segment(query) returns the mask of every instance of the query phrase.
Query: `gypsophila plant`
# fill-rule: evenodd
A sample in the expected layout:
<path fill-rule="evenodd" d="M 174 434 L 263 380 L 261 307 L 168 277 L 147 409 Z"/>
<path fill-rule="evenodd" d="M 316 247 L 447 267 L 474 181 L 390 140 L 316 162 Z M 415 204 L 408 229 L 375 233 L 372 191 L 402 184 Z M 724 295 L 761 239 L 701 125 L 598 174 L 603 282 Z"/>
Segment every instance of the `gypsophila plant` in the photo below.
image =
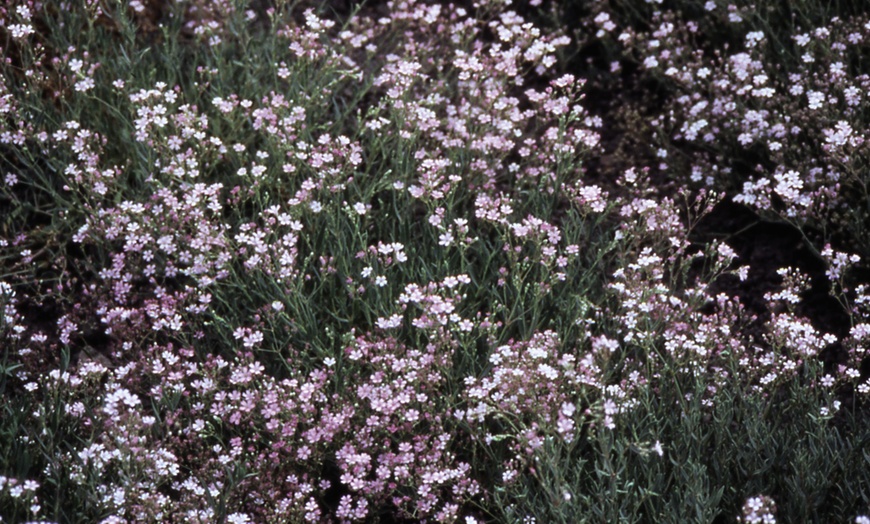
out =
<path fill-rule="evenodd" d="M 870 337 L 867 224 L 864 58 L 870 15 L 847 3 L 830 8 L 803 1 L 780 22 L 781 6 L 599 1 L 580 6 L 543 1 L 480 0 L 460 3 L 402 0 L 383 3 L 120 0 L 105 2 L 13 0 L 0 13 L 0 522 L 200 523 L 357 522 L 864 522 L 870 496 L 867 341 Z M 778 262 L 776 284 L 747 299 L 737 291 L 762 269 L 727 238 L 706 239 L 698 230 L 723 205 L 736 203 L 798 232 L 820 270 Z M 827 325 L 807 302 L 820 285 L 849 325 Z"/>

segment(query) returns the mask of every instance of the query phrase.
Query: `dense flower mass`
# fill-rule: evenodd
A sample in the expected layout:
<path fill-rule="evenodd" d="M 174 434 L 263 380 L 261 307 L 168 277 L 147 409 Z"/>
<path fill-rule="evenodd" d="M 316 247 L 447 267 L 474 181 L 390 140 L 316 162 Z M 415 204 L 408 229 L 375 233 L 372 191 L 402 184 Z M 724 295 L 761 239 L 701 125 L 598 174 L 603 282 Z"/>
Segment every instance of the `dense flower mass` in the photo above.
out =
<path fill-rule="evenodd" d="M 357 522 L 782 522 L 868 520 L 868 417 L 870 317 L 867 106 L 870 12 L 812 0 L 785 14 L 780 3 L 477 0 L 459 3 L 407 0 L 371 4 L 321 1 L 136 0 L 109 2 L 14 0 L 0 7 L 0 483 L 0 522 L 200 523 Z"/>

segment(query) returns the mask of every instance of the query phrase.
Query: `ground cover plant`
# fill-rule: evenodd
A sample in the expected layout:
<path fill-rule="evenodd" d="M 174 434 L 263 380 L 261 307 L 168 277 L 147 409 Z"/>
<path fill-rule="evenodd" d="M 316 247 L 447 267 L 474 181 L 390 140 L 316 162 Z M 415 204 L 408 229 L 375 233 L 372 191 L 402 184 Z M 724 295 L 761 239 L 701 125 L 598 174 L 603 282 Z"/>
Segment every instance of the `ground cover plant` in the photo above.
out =
<path fill-rule="evenodd" d="M 868 114 L 870 11 L 860 2 L 581 1 L 355 2 L 200 0 L 118 0 L 75 2 L 19 0 L 0 8 L 0 522 L 465 522 L 820 522 L 870 523 L 870 365 L 865 355 L 870 336 Z"/>

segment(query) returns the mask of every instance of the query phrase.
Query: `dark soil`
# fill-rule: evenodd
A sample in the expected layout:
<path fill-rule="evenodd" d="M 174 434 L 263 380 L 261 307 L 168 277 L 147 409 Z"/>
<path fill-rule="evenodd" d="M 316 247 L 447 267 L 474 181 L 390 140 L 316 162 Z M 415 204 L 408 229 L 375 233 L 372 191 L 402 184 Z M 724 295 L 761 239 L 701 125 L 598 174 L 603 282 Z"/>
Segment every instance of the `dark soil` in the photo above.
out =
<path fill-rule="evenodd" d="M 825 274 L 826 265 L 798 230 L 789 224 L 764 220 L 745 206 L 725 200 L 715 207 L 711 213 L 702 219 L 693 233 L 694 241 L 706 244 L 717 239 L 725 241 L 738 255 L 737 266 L 749 265 L 748 277 L 744 282 L 733 276 L 718 279 L 711 287 L 711 293 L 722 293 L 738 297 L 748 312 L 758 317 L 752 328 L 763 330 L 763 325 L 772 315 L 764 295 L 781 289 L 782 279 L 777 273 L 780 268 L 794 267 L 810 277 L 811 287 L 802 296 L 802 302 L 796 307 L 796 313 L 810 320 L 814 328 L 824 333 L 830 333 L 842 338 L 848 334 L 850 327 L 849 315 L 830 294 L 830 285 Z M 827 366 L 844 361 L 846 356 L 841 347 L 835 345 L 822 352 L 821 357 Z"/>

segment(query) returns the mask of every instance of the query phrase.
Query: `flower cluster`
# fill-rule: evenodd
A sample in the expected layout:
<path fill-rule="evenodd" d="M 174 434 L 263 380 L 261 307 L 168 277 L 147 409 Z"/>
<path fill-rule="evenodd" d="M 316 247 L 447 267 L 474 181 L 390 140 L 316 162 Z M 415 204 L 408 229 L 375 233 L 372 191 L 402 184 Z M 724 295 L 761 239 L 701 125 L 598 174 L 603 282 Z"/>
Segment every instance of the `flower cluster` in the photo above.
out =
<path fill-rule="evenodd" d="M 545 439 L 556 437 L 568 442 L 572 441 L 582 421 L 583 404 L 592 391 L 603 388 L 599 377 L 600 371 L 590 357 L 578 362 L 572 353 L 562 351 L 560 342 L 554 332 L 549 331 L 536 334 L 529 341 L 511 343 L 497 347 L 489 357 L 490 370 L 481 378 L 467 377 L 464 394 L 468 407 L 455 412 L 458 418 L 485 429 L 484 440 L 488 444 L 494 440 L 510 439 L 511 449 L 525 463 L 543 443 Z"/>
<path fill-rule="evenodd" d="M 747 499 L 743 507 L 743 512 L 739 519 L 740 524 L 776 524 L 776 503 L 769 497 L 762 495 Z"/>

